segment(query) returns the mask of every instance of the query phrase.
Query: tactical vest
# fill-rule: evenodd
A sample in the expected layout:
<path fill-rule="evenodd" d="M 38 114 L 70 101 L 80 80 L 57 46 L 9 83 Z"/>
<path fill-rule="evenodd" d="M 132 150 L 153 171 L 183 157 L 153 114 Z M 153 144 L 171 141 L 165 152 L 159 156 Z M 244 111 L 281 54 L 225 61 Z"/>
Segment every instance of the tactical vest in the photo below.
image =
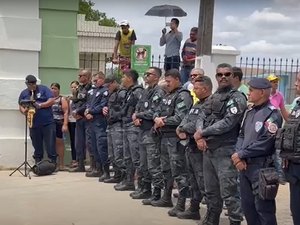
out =
<path fill-rule="evenodd" d="M 133 32 L 133 30 L 131 29 L 129 29 L 129 33 L 127 34 L 123 34 L 123 32 L 121 29 L 120 32 L 121 38 L 119 48 L 120 55 L 126 57 L 130 57 L 131 53 L 131 36 Z"/>
<path fill-rule="evenodd" d="M 128 123 L 128 122 L 132 122 L 132 118 L 131 118 L 134 112 L 135 112 L 135 108 L 139 99 L 134 96 L 134 92 L 139 89 L 143 90 L 143 87 L 139 85 L 136 85 L 126 93 L 124 109 L 125 111 L 123 119 L 123 122 Z"/>
<path fill-rule="evenodd" d="M 157 84 L 155 87 L 148 89 L 144 90 L 143 96 L 142 97 L 139 101 L 138 106 L 136 109 L 137 112 L 144 112 L 148 110 L 152 107 L 154 95 L 157 93 L 159 87 Z M 149 130 L 153 127 L 154 121 L 152 120 L 147 120 L 143 119 L 141 122 L 141 124 L 140 128 L 143 130 Z"/>
<path fill-rule="evenodd" d="M 171 94 L 166 95 L 162 100 L 162 110 L 160 114 L 161 117 L 165 117 L 163 116 L 169 117 L 174 116 L 175 112 L 176 101 L 180 93 L 184 92 L 188 93 L 191 98 L 192 98 L 189 91 L 185 89 L 181 88 L 180 89 Z M 177 127 L 177 125 L 173 125 L 175 126 L 165 126 L 161 128 L 161 132 L 175 132 Z"/>
<path fill-rule="evenodd" d="M 122 104 L 124 101 L 126 94 L 126 89 L 122 88 L 112 93 L 109 98 L 108 105 L 109 111 L 108 120 L 109 124 L 112 124 L 116 122 L 120 122 L 122 120 L 121 116 L 121 112 Z"/>
<path fill-rule="evenodd" d="M 88 91 L 91 90 L 92 86 L 91 84 L 85 84 L 87 85 L 82 86 L 84 85 L 79 85 L 78 90 L 77 88 L 77 92 L 74 99 L 73 98 L 73 102 L 76 108 L 78 108 L 82 106 L 82 105 L 86 103 L 87 99 Z"/>
<path fill-rule="evenodd" d="M 226 112 L 226 106 L 229 101 L 229 100 L 234 93 L 237 92 L 234 90 L 232 90 L 225 93 L 221 93 L 212 95 L 207 101 L 205 105 L 207 106 L 203 107 L 204 112 L 207 116 L 207 117 L 204 124 L 204 128 L 205 128 L 222 119 L 223 119 Z"/>
<path fill-rule="evenodd" d="M 280 153 L 283 158 L 298 160 L 300 161 L 300 105 L 297 101 L 297 105 L 292 111 L 284 125 L 278 132 L 276 136 L 276 149 L 281 149 L 281 153 Z"/>

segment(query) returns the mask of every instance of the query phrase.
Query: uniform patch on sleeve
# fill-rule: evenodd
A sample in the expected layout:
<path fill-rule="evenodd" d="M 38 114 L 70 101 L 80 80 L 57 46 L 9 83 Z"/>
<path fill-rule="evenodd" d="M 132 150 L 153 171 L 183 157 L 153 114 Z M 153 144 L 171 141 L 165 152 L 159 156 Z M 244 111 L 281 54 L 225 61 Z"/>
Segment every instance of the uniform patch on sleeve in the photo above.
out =
<path fill-rule="evenodd" d="M 153 97 L 153 101 L 156 101 L 159 97 L 156 95 Z"/>
<path fill-rule="evenodd" d="M 278 128 L 278 126 L 274 123 L 269 123 L 268 126 L 267 130 L 268 128 L 268 130 L 271 134 L 275 134 L 277 132 Z"/>
<path fill-rule="evenodd" d="M 228 101 L 226 106 L 229 106 L 233 104 L 234 102 L 232 99 Z"/>
<path fill-rule="evenodd" d="M 177 106 L 180 110 L 182 108 L 185 107 L 185 104 L 183 100 L 182 102 L 178 103 Z"/>
<path fill-rule="evenodd" d="M 235 107 L 232 107 L 230 108 L 230 112 L 233 114 L 237 114 L 238 110 L 237 107 L 233 106 Z"/>

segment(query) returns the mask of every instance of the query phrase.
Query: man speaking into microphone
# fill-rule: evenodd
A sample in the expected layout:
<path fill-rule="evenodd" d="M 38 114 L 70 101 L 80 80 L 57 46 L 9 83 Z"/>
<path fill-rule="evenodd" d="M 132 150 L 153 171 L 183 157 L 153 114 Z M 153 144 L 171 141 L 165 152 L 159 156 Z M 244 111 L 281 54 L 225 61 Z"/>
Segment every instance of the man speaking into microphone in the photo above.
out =
<path fill-rule="evenodd" d="M 43 85 L 37 85 L 37 81 L 36 77 L 32 75 L 28 75 L 25 79 L 25 83 L 27 88 L 23 90 L 20 94 L 18 102 L 20 111 L 23 115 L 27 116 L 31 141 L 34 148 L 34 153 L 33 157 L 36 163 L 40 162 L 43 158 L 44 146 L 45 146 L 48 156 L 49 160 L 56 164 L 56 158 L 57 156 L 55 146 L 56 134 L 55 125 L 52 112 L 51 106 L 53 105 L 54 101 L 51 90 L 47 87 Z M 30 104 L 22 104 L 27 101 Z"/>

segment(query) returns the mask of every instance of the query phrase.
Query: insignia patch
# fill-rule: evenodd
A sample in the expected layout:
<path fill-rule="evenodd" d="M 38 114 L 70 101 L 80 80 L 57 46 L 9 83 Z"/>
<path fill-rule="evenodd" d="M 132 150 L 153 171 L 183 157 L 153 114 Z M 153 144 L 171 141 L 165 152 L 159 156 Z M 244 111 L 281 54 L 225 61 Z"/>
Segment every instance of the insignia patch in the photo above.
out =
<path fill-rule="evenodd" d="M 93 94 L 93 90 L 92 89 L 87 92 L 92 95 Z"/>
<path fill-rule="evenodd" d="M 199 112 L 199 110 L 197 108 L 195 111 L 195 114 L 198 114 Z"/>
<path fill-rule="evenodd" d="M 194 109 L 191 109 L 189 113 L 190 114 L 192 114 L 194 111 Z"/>
<path fill-rule="evenodd" d="M 130 94 L 127 98 L 127 102 L 131 97 Z"/>
<path fill-rule="evenodd" d="M 37 98 L 40 98 L 41 97 L 41 93 L 37 93 Z"/>
<path fill-rule="evenodd" d="M 108 96 L 108 91 L 106 91 L 102 94 L 105 96 Z"/>
<path fill-rule="evenodd" d="M 178 103 L 177 106 L 179 109 L 185 107 L 185 104 L 183 100 L 182 102 Z"/>
<path fill-rule="evenodd" d="M 300 110 L 297 110 L 295 114 L 295 116 L 297 119 L 300 115 Z"/>
<path fill-rule="evenodd" d="M 153 101 L 156 101 L 159 97 L 156 95 L 153 97 Z"/>
<path fill-rule="evenodd" d="M 227 103 L 227 106 L 229 106 L 235 102 L 233 100 L 229 100 Z"/>
<path fill-rule="evenodd" d="M 296 112 L 294 111 L 290 114 L 294 116 L 295 116 Z"/>
<path fill-rule="evenodd" d="M 230 110 L 232 114 L 236 114 L 238 111 L 237 107 L 231 107 Z"/>
<path fill-rule="evenodd" d="M 162 100 L 164 104 L 167 104 L 167 100 L 165 99 Z"/>
<path fill-rule="evenodd" d="M 96 94 L 96 97 L 98 97 L 100 93 L 99 90 Z"/>
<path fill-rule="evenodd" d="M 168 105 L 170 105 L 172 101 L 170 98 L 168 101 Z"/>
<path fill-rule="evenodd" d="M 271 134 L 275 134 L 277 132 L 278 128 L 276 124 L 274 123 L 269 123 L 268 126 L 268 130 Z"/>
<path fill-rule="evenodd" d="M 149 105 L 147 101 L 144 103 L 144 107 L 147 108 L 148 108 L 148 104 Z"/>
<path fill-rule="evenodd" d="M 258 120 L 255 124 L 255 131 L 257 132 L 263 127 L 263 123 L 259 121 Z"/>

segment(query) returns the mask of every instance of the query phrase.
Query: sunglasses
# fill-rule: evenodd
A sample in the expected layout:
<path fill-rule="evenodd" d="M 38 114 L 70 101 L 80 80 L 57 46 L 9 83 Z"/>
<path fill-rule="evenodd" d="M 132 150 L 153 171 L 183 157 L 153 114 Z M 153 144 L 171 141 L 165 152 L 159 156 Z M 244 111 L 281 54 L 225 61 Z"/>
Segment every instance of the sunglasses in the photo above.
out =
<path fill-rule="evenodd" d="M 228 73 L 217 73 L 216 76 L 220 78 L 224 76 L 227 77 L 231 76 L 233 74 L 230 72 L 226 72 Z"/>

